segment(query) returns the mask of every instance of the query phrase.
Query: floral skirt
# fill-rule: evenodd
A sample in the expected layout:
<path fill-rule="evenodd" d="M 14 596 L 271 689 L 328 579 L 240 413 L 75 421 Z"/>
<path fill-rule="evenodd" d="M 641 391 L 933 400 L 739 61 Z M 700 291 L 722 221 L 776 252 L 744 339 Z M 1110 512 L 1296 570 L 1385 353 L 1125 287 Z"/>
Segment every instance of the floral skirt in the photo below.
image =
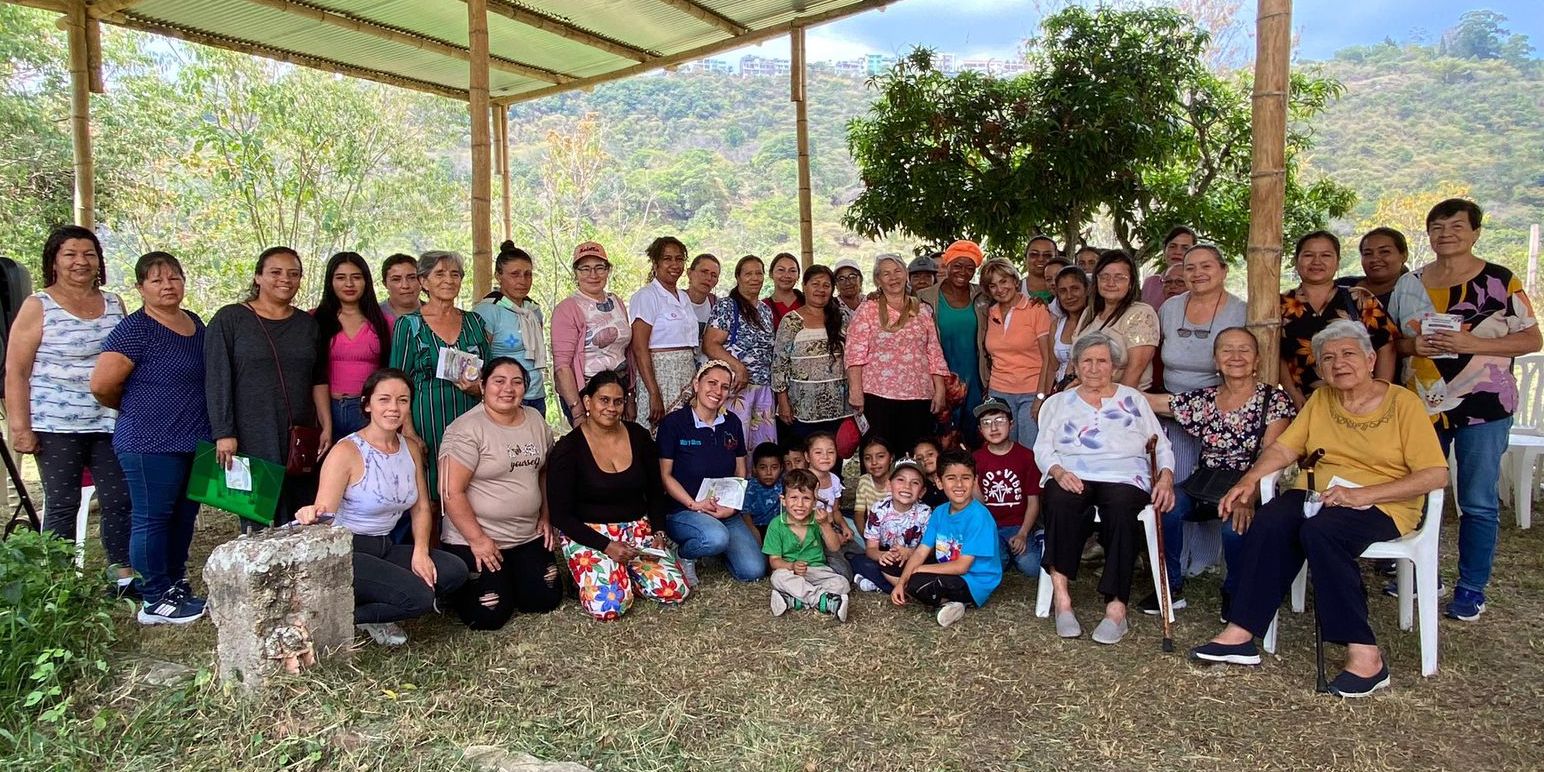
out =
<path fill-rule="evenodd" d="M 750 385 L 731 397 L 727 408 L 740 418 L 744 433 L 744 447 L 748 453 L 763 442 L 777 442 L 774 395 L 769 385 Z"/>
<path fill-rule="evenodd" d="M 668 557 L 662 558 L 643 553 L 625 565 L 619 564 L 601 551 L 597 551 L 564 537 L 562 541 L 562 552 L 579 592 L 580 604 L 585 611 L 598 620 L 609 621 L 621 617 L 631 606 L 636 595 L 640 595 L 663 603 L 676 604 L 684 601 L 691 592 L 681 572 L 679 560 L 673 547 L 667 548 Z M 651 547 L 653 531 L 646 519 L 631 522 L 586 524 L 612 541 L 619 541 L 641 549 Z"/>

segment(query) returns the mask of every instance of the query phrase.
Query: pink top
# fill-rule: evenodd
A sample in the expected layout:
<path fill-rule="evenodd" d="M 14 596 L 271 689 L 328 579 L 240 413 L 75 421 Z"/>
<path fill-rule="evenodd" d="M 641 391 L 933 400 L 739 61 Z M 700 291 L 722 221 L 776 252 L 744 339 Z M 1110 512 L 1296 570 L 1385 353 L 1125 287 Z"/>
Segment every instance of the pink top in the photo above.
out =
<path fill-rule="evenodd" d="M 555 368 L 568 367 L 574 375 L 577 387 L 582 389 L 589 379 L 602 370 L 611 369 L 627 374 L 631 364 L 631 330 L 626 306 L 618 296 L 607 292 L 606 302 L 599 303 L 577 292 L 557 304 L 552 313 L 551 323 L 552 361 Z"/>
<path fill-rule="evenodd" d="M 373 326 L 366 321 L 351 340 L 342 330 L 334 335 L 329 347 L 329 383 L 331 393 L 335 395 L 361 395 L 365 379 L 383 364 L 383 347 Z"/>
<path fill-rule="evenodd" d="M 1156 309 L 1161 307 L 1167 298 L 1164 292 L 1162 271 L 1148 277 L 1143 283 L 1141 289 L 1141 300 Z"/>
<path fill-rule="evenodd" d="M 949 371 L 941 346 L 931 307 L 921 303 L 919 313 L 898 330 L 887 332 L 880 327 L 878 315 L 879 301 L 873 300 L 860 304 L 850 323 L 845 350 L 846 366 L 863 366 L 863 391 L 883 398 L 901 400 L 931 399 L 933 395 L 932 376 L 947 376 Z"/>

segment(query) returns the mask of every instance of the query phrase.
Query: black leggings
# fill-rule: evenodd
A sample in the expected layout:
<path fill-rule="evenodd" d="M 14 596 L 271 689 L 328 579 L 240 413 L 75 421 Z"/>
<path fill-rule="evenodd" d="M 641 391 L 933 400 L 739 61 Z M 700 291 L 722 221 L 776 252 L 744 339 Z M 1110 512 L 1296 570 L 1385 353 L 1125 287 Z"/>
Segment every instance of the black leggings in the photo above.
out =
<path fill-rule="evenodd" d="M 71 541 L 76 538 L 76 518 L 80 506 L 83 469 L 89 468 L 100 504 L 101 539 L 108 563 L 120 566 L 130 566 L 129 544 L 131 529 L 132 503 L 121 467 L 112 446 L 111 433 L 56 433 L 38 431 L 36 459 L 44 491 L 44 510 L 43 527 L 45 531 Z"/>
<path fill-rule="evenodd" d="M 885 438 L 893 448 L 910 450 L 922 437 L 932 434 L 937 421 L 930 412 L 930 399 L 912 400 L 898 400 L 881 397 L 864 392 L 864 415 L 868 420 L 871 434 Z"/>
<path fill-rule="evenodd" d="M 1151 500 L 1149 494 L 1136 486 L 1123 483 L 1083 481 L 1083 493 L 1065 491 L 1055 480 L 1047 481 L 1042 497 L 1046 536 L 1042 565 L 1048 572 L 1054 569 L 1072 581 L 1076 579 L 1081 562 L 1084 545 L 1097 526 L 1105 552 L 1105 565 L 1098 587 L 1106 603 L 1112 600 L 1129 601 L 1137 556 L 1146 546 L 1138 516 Z M 1098 509 L 1100 523 L 1094 524 L 1094 507 Z"/>
<path fill-rule="evenodd" d="M 516 613 L 545 613 L 556 609 L 563 599 L 563 591 L 552 552 L 544 547 L 540 537 L 524 544 L 501 550 L 502 564 L 500 570 L 478 572 L 474 553 L 466 545 L 444 544 L 443 549 L 460 558 L 469 572 L 469 579 L 454 599 L 455 609 L 464 623 L 474 630 L 493 630 L 501 628 Z"/>
<path fill-rule="evenodd" d="M 458 589 L 466 583 L 468 575 L 466 564 L 459 558 L 441 550 L 431 549 L 428 554 L 435 566 L 436 584 L 431 589 L 412 569 L 413 546 L 392 544 L 389 536 L 353 535 L 353 537 L 353 582 L 355 598 L 354 620 L 356 624 L 393 622 L 419 617 L 433 611 L 436 596 L 444 596 Z"/>
<path fill-rule="evenodd" d="M 939 607 L 948 602 L 959 602 L 974 607 L 975 603 L 967 583 L 962 575 L 948 575 L 933 573 L 913 573 L 906 583 L 906 595 L 930 607 Z M 935 556 L 930 553 L 925 564 L 936 564 Z"/>

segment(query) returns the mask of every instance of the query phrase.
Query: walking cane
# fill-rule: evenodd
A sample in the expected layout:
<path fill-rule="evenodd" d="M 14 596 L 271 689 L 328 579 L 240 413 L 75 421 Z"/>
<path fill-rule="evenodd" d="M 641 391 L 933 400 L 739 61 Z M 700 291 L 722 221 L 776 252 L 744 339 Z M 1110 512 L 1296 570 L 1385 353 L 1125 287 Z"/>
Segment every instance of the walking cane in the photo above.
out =
<path fill-rule="evenodd" d="M 1162 515 L 1154 508 L 1154 520 L 1156 536 L 1159 583 L 1158 593 L 1163 635 L 1161 646 L 1163 652 L 1173 652 L 1174 648 L 1171 617 L 1172 613 L 1172 601 L 1168 574 L 1163 530 Z M 1150 465 L 1150 483 L 1155 486 L 1157 475 L 1156 448 L 1158 440 L 1157 435 L 1151 435 L 1146 445 Z"/>
<path fill-rule="evenodd" d="M 1316 598 L 1314 608 L 1314 616 L 1316 631 L 1316 693 L 1328 693 L 1330 690 L 1326 674 L 1322 625 Z M 1319 447 L 1298 462 L 1299 468 L 1306 472 L 1307 493 L 1304 500 L 1305 518 L 1307 515 L 1307 508 L 1313 498 L 1317 496 L 1315 481 L 1315 467 L 1326 453 L 1325 449 Z"/>

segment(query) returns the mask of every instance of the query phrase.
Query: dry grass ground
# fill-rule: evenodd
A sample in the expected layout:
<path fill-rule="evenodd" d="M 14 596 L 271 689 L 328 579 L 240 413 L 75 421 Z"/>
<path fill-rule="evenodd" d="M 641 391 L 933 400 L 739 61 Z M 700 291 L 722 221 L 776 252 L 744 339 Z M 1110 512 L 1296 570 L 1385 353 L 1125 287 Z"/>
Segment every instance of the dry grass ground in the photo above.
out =
<path fill-rule="evenodd" d="M 1394 599 L 1373 597 L 1371 615 L 1394 671 L 1394 689 L 1374 699 L 1349 702 L 1313 693 L 1313 616 L 1286 614 L 1281 653 L 1256 670 L 1201 668 L 1159 650 L 1159 626 L 1148 616 L 1136 620 L 1129 640 L 1112 648 L 1056 638 L 1049 621 L 1032 617 L 1034 580 L 1012 574 L 988 606 L 947 630 L 918 608 L 893 609 L 883 595 L 861 595 L 846 626 L 805 612 L 770 618 L 766 583 L 737 585 L 718 566 L 705 569 L 703 588 L 682 608 L 641 604 L 621 621 L 604 625 L 585 618 L 572 602 L 551 615 L 518 618 L 502 632 L 471 633 L 445 617 L 410 624 L 411 644 L 391 651 L 372 646 L 293 679 L 260 701 L 244 701 L 208 679 L 182 688 L 151 687 L 131 673 L 148 657 L 211 669 L 215 631 L 206 620 L 186 629 L 138 628 L 124 607 L 115 679 L 82 695 L 85 718 L 64 741 L 9 763 L 31 769 L 462 769 L 461 749 L 482 743 L 607 770 L 1386 769 L 1537 769 L 1544 736 L 1544 528 L 1523 531 L 1504 528 L 1488 613 L 1476 624 L 1441 622 L 1441 671 L 1432 679 L 1418 676 L 1418 636 L 1397 630 Z M 1216 631 L 1217 577 L 1192 580 L 1176 632 L 1181 651 Z M 232 531 L 228 517 L 211 512 L 200 526 L 194 565 Z M 1075 584 L 1086 629 L 1098 619 L 1090 581 Z M 1443 554 L 1453 555 L 1452 528 Z"/>

